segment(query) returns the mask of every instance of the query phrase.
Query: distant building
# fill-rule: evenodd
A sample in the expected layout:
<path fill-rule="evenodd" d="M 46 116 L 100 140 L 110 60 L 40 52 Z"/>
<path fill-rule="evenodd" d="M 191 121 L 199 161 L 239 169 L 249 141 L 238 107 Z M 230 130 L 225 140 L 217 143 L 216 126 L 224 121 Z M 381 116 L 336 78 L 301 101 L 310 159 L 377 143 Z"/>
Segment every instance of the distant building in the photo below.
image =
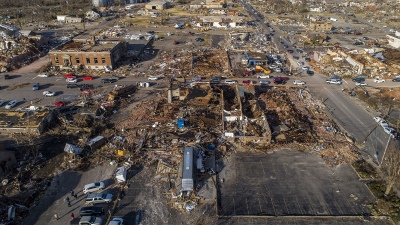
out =
<path fill-rule="evenodd" d="M 112 0 L 93 0 L 92 2 L 93 6 L 98 7 L 103 7 L 110 6 L 114 4 L 114 1 Z"/>
<path fill-rule="evenodd" d="M 332 25 L 331 23 L 323 22 L 311 22 L 309 26 L 309 29 L 313 31 L 331 31 L 332 29 Z"/>
<path fill-rule="evenodd" d="M 62 47 L 56 50 L 49 51 L 50 58 L 52 65 L 61 69 L 64 68 L 77 67 L 82 65 L 88 68 L 97 69 L 103 69 L 107 66 L 110 66 L 111 68 L 115 68 L 117 63 L 125 53 L 127 48 L 127 43 L 119 40 L 109 40 L 97 41 L 93 36 L 92 41 L 88 42 L 78 41 L 79 39 L 68 43 Z"/>
<path fill-rule="evenodd" d="M 168 6 L 168 2 L 164 2 L 158 1 L 156 2 L 150 2 L 145 5 L 145 9 L 152 10 L 162 10 L 167 9 L 169 5 Z"/>
<path fill-rule="evenodd" d="M 201 27 L 209 27 L 226 28 L 230 28 L 244 27 L 246 26 L 246 22 L 243 17 L 237 16 L 202 16 L 197 18 L 196 22 L 196 26 Z"/>
<path fill-rule="evenodd" d="M 80 17 L 65 15 L 57 15 L 57 20 L 58 22 L 71 23 L 80 23 L 84 20 Z"/>
<path fill-rule="evenodd" d="M 182 187 L 181 191 L 193 191 L 194 187 L 194 148 L 192 147 L 184 147 L 183 157 L 182 174 Z"/>

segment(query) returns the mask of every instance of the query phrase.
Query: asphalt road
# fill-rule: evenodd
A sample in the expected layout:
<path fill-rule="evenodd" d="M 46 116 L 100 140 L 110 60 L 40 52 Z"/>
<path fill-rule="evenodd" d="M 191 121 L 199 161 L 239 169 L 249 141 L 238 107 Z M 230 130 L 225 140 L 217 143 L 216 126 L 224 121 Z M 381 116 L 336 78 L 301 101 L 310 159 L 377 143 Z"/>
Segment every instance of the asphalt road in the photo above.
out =
<path fill-rule="evenodd" d="M 354 88 L 355 86 L 354 82 L 348 81 L 344 81 L 342 85 L 330 85 L 325 82 L 326 78 L 320 74 L 316 73 L 312 76 L 305 76 L 300 78 L 308 83 L 307 84 L 311 91 L 321 98 L 339 125 L 349 133 L 357 142 L 366 143 L 365 151 L 379 162 L 381 162 L 389 139 L 389 135 L 385 133 L 381 127 L 377 127 L 377 125 L 372 118 L 377 115 L 377 112 L 372 111 L 371 109 L 367 110 L 362 106 L 358 100 L 351 98 L 342 91 L 343 88 Z M 294 49 L 292 44 L 284 38 L 280 38 L 284 35 L 276 25 L 274 28 L 275 34 L 272 39 L 277 49 L 281 52 L 285 50 L 280 42 L 281 41 L 288 45 L 288 49 Z M 373 83 L 372 80 L 367 80 L 366 83 L 371 86 L 382 87 L 399 87 L 398 83 L 387 81 L 383 83 Z M 244 7 L 255 20 L 264 21 L 265 19 L 261 18 L 259 12 L 255 11 L 252 7 L 245 3 L 244 2 Z M 260 22 L 259 24 L 263 30 L 270 30 L 264 23 Z M 301 57 L 300 53 L 295 51 L 294 55 Z"/>

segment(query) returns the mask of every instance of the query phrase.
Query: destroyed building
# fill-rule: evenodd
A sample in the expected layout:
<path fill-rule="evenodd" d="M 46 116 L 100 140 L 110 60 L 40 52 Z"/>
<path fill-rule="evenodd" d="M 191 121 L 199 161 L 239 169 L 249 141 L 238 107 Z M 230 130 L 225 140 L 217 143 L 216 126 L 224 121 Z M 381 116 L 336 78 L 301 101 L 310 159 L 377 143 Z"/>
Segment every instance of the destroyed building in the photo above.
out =
<path fill-rule="evenodd" d="M 73 67 L 76 68 L 82 65 L 88 68 L 97 69 L 103 69 L 107 66 L 115 68 L 117 63 L 122 57 L 126 53 L 127 47 L 127 42 L 122 41 L 118 40 L 97 40 L 94 36 L 87 42 L 83 42 L 76 40 L 68 43 L 56 49 L 49 52 L 50 59 L 53 66 L 60 69 Z"/>

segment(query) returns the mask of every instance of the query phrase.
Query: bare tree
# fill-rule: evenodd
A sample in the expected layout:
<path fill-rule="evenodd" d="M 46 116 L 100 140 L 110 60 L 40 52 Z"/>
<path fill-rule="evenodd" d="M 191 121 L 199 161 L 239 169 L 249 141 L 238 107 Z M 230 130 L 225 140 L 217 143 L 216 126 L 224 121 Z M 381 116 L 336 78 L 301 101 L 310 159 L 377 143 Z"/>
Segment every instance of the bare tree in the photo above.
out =
<path fill-rule="evenodd" d="M 382 168 L 385 173 L 387 177 L 386 182 L 387 180 L 386 192 L 385 190 L 385 195 L 388 195 L 391 191 L 395 183 L 399 180 L 400 176 L 400 151 L 398 150 L 398 146 L 397 142 L 391 141 L 387 149 L 387 154 L 382 165 Z"/>

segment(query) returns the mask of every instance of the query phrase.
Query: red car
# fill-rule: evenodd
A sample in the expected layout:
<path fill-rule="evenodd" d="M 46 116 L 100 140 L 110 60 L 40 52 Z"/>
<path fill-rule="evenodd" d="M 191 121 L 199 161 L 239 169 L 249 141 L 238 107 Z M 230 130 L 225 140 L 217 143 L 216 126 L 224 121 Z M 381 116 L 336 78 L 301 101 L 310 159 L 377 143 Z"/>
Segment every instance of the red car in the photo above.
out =
<path fill-rule="evenodd" d="M 247 71 L 247 70 L 243 72 L 244 77 L 245 76 L 252 75 L 256 72 L 252 70 L 251 71 Z"/>
<path fill-rule="evenodd" d="M 54 105 L 58 107 L 65 106 L 65 102 L 61 101 L 57 101 L 53 103 L 55 104 Z"/>
<path fill-rule="evenodd" d="M 95 78 L 92 76 L 82 76 L 82 80 L 92 80 Z"/>
<path fill-rule="evenodd" d="M 78 77 L 71 73 L 69 74 L 64 74 L 64 77 L 65 79 L 70 78 L 74 78 L 74 79 Z"/>
<path fill-rule="evenodd" d="M 273 80 L 275 84 L 285 84 L 287 82 L 287 78 L 283 77 L 275 77 Z"/>
<path fill-rule="evenodd" d="M 251 84 L 251 80 L 243 80 L 242 83 L 245 84 Z"/>

